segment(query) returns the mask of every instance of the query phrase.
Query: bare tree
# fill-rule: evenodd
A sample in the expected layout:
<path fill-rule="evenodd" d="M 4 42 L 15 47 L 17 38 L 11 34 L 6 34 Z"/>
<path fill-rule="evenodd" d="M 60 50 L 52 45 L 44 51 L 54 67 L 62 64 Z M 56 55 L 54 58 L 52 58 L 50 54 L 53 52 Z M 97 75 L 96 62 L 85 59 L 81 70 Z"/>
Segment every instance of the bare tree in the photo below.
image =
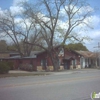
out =
<path fill-rule="evenodd" d="M 39 26 L 41 31 L 41 35 L 45 44 L 46 45 L 41 45 L 37 43 L 32 44 L 28 42 L 28 44 L 35 45 L 40 47 L 47 51 L 51 59 L 52 63 L 54 67 L 54 70 L 57 70 L 59 66 L 59 59 L 58 55 L 61 49 L 66 42 L 69 38 L 72 39 L 79 41 L 83 41 L 84 37 L 78 36 L 79 35 L 75 33 L 75 31 L 78 27 L 85 26 L 89 26 L 87 22 L 86 21 L 87 17 L 90 16 L 91 10 L 88 9 L 89 6 L 82 0 L 39 0 L 39 1 L 36 6 L 29 4 L 25 3 L 24 6 L 26 8 L 25 12 L 28 17 L 35 20 L 35 23 Z M 56 49 L 55 46 L 55 42 L 57 43 L 58 41 L 59 45 Z M 82 11 L 85 9 L 85 12 Z M 63 12 L 64 14 L 64 15 L 62 14 Z M 38 6 L 38 10 L 37 8 Z M 87 11 L 86 9 L 87 7 Z"/>
<path fill-rule="evenodd" d="M 75 29 L 76 29 L 80 26 L 84 25 L 89 26 L 87 22 L 86 21 L 87 17 L 90 15 L 91 11 L 91 10 L 88 9 L 89 6 L 83 1 L 85 0 L 39 0 L 39 1 L 36 6 L 29 4 L 24 4 L 25 9 L 26 8 L 25 12 L 28 17 L 35 20 L 36 24 L 40 27 L 41 31 L 41 35 L 46 45 L 41 45 L 37 43 L 33 44 L 40 47 L 47 51 L 51 59 L 52 63 L 54 67 L 54 70 L 57 70 L 59 66 L 59 59 L 58 55 L 62 47 L 70 37 L 71 40 L 73 38 L 74 40 L 81 41 L 85 38 L 84 37 L 78 36 L 79 35 L 75 33 Z M 59 45 L 56 49 L 54 44 L 55 42 L 59 42 Z M 82 11 L 85 9 L 85 12 Z M 64 13 L 63 17 L 62 14 L 62 13 Z M 38 10 L 36 10 L 37 8 L 38 6 Z M 63 25 L 64 23 L 64 27 L 62 27 Z M 30 43 L 28 42 L 28 44 L 32 44 Z M 61 24 L 62 22 L 62 26 Z"/>
<path fill-rule="evenodd" d="M 16 22 L 15 19 L 20 16 L 19 15 L 17 16 L 12 15 L 11 12 L 5 13 L 6 17 L 1 17 L 0 15 L 0 30 L 10 37 L 16 45 L 17 48 L 21 56 L 25 55 L 25 56 L 30 54 L 30 52 L 33 46 L 37 46 L 47 51 L 48 54 L 51 59 L 52 63 L 54 67 L 54 70 L 58 70 L 59 66 L 59 59 L 58 55 L 63 46 L 69 39 L 73 39 L 79 41 L 81 41 L 85 38 L 77 35 L 79 34 L 77 33 L 76 33 L 79 28 L 80 27 L 85 26 L 85 25 L 89 27 L 88 23 L 87 22 L 87 17 L 90 16 L 91 10 L 92 9 L 88 9 L 89 7 L 84 1 L 86 0 L 39 0 L 33 4 L 23 3 L 21 3 L 21 7 L 22 5 L 24 9 L 24 11 L 20 17 L 21 21 Z M 23 42 L 24 52 L 24 55 L 22 51 L 19 43 L 22 39 Z M 34 37 L 32 41 L 29 40 L 29 34 L 33 34 L 33 38 Z M 29 23 L 27 25 L 27 19 Z M 41 43 L 37 41 L 41 40 Z"/>
<path fill-rule="evenodd" d="M 24 56 L 29 56 L 31 51 L 33 47 L 33 45 L 25 44 L 25 42 L 29 41 L 30 36 L 32 35 L 32 37 L 34 37 L 33 41 L 30 42 L 34 43 L 37 42 L 37 38 L 39 34 L 39 30 L 38 32 L 37 29 L 34 23 L 34 21 L 31 21 L 29 18 L 28 20 L 24 14 L 18 15 L 17 14 L 15 15 L 12 14 L 11 11 L 7 10 L 9 11 L 4 12 L 4 15 L 0 15 L 0 30 L 1 34 L 0 35 L 2 35 L 5 39 L 5 36 L 9 36 L 7 37 L 13 41 L 15 45 L 17 50 L 22 58 Z"/>

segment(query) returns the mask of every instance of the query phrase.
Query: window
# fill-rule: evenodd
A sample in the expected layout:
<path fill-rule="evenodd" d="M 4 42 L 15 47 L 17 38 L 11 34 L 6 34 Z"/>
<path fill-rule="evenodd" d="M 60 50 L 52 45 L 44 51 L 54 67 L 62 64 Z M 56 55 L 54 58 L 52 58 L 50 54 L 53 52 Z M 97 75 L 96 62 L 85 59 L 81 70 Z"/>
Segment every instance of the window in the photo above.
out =
<path fill-rule="evenodd" d="M 42 59 L 41 62 L 41 66 L 47 66 L 47 60 L 46 59 Z"/>
<path fill-rule="evenodd" d="M 43 66 L 43 60 L 41 60 L 41 66 Z"/>
<path fill-rule="evenodd" d="M 64 55 L 64 50 L 63 47 L 59 53 L 59 55 Z"/>

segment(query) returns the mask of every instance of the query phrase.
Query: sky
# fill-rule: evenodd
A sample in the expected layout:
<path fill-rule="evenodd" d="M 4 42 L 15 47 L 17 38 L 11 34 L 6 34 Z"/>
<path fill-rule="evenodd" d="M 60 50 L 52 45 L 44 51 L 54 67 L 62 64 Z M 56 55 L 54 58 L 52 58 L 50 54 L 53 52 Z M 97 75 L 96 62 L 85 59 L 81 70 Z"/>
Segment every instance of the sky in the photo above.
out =
<path fill-rule="evenodd" d="M 87 50 L 94 51 L 98 50 L 98 48 L 94 48 L 98 46 L 98 42 L 100 45 L 100 0 L 86 0 L 90 5 L 94 11 L 93 10 L 92 16 L 93 20 L 92 18 L 92 25 L 93 29 L 88 30 L 87 35 L 93 40 L 86 42 L 85 43 L 84 45 L 89 49 Z M 19 11 L 18 10 L 18 8 L 16 6 L 17 2 L 24 1 L 26 0 L 0 0 L 0 11 L 7 9 L 9 9 L 13 10 L 13 12 Z"/>

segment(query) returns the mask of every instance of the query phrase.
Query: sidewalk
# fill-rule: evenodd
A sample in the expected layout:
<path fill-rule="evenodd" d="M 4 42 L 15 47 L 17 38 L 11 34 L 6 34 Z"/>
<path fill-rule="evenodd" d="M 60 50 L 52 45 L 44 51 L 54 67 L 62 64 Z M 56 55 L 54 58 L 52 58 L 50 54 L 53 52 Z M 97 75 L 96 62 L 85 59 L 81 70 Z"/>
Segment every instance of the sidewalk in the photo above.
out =
<path fill-rule="evenodd" d="M 11 70 L 10 69 L 9 74 L 0 74 L 0 78 L 10 77 L 14 77 L 27 76 L 39 76 L 44 75 L 42 76 L 49 75 L 62 75 L 71 74 L 84 73 L 84 74 L 87 73 L 92 72 L 90 73 L 97 71 L 99 71 L 100 73 L 100 70 L 96 69 L 74 69 L 72 70 L 65 70 L 56 72 L 52 71 L 53 72 L 39 71 L 35 71 L 31 72 L 19 70 Z"/>
<path fill-rule="evenodd" d="M 27 73 L 34 74 L 50 74 L 48 75 L 52 74 L 55 75 L 64 74 L 68 74 L 77 73 L 88 72 L 93 71 L 97 71 L 98 69 L 93 69 L 87 68 L 89 69 L 78 69 L 68 70 L 64 70 L 56 72 L 52 71 L 53 72 L 40 71 L 35 71 L 31 72 L 19 70 L 10 70 L 9 73 L 24 73 L 29 74 Z M 99 70 L 99 71 L 100 71 L 100 70 Z"/>

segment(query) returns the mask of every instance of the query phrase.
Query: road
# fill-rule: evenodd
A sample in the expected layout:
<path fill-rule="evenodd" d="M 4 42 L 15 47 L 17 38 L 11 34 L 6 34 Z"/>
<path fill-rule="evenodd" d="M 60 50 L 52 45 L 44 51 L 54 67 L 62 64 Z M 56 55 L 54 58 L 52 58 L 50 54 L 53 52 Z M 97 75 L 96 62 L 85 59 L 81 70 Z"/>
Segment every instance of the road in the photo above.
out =
<path fill-rule="evenodd" d="M 91 93 L 94 92 L 99 93 L 100 91 L 100 70 L 88 70 L 83 71 L 83 70 L 81 71 L 74 71 L 73 73 L 69 73 L 68 75 L 67 71 L 63 72 L 56 72 L 51 75 L 41 76 L 30 76 L 18 77 L 0 78 L 0 100 L 92 100 L 90 97 Z M 100 99 L 96 99 L 96 100 L 100 100 Z"/>

